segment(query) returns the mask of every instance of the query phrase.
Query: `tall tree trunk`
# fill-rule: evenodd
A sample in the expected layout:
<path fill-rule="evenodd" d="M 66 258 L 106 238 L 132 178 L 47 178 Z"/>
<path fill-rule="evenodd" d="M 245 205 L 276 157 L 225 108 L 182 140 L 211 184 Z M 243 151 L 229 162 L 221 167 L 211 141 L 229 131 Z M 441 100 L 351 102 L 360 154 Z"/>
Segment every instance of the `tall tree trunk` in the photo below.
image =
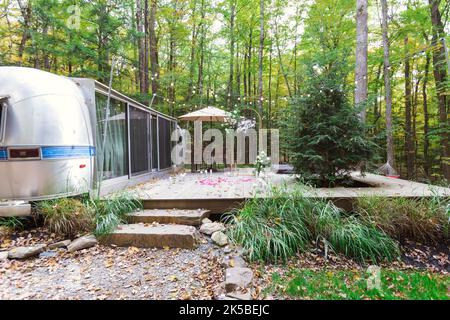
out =
<path fill-rule="evenodd" d="M 144 94 L 148 93 L 148 89 L 146 92 L 146 74 L 148 74 L 148 69 L 146 69 L 145 58 L 146 58 L 145 47 L 146 49 L 145 40 L 145 35 L 147 31 L 144 26 L 145 25 L 144 8 L 145 5 L 142 0 L 136 0 L 136 27 L 139 34 L 138 37 L 138 63 L 139 85 L 140 94 Z"/>
<path fill-rule="evenodd" d="M 18 49 L 19 66 L 23 66 L 23 56 L 25 49 L 26 43 L 29 39 L 31 37 L 30 32 L 30 27 L 32 15 L 32 9 L 31 2 L 29 1 L 25 2 L 21 0 L 17 0 L 18 5 L 21 12 L 22 17 L 23 21 L 22 25 L 23 27 L 21 39 Z"/>
<path fill-rule="evenodd" d="M 235 91 L 237 96 L 239 100 L 240 103 L 241 99 L 241 70 L 240 55 L 239 42 L 237 42 L 236 47 L 236 87 Z"/>
<path fill-rule="evenodd" d="M 143 63 L 144 69 L 144 91 L 143 93 L 147 95 L 149 93 L 150 85 L 149 73 L 150 45 L 150 37 L 149 33 L 150 33 L 149 9 L 149 5 L 148 0 L 144 0 L 143 16 L 144 20 L 144 48 L 143 46 L 144 54 L 144 59 Z"/>
<path fill-rule="evenodd" d="M 268 105 L 267 124 L 267 128 L 271 128 L 272 107 L 272 68 L 273 70 L 272 63 L 273 47 L 272 42 L 270 42 L 269 57 L 269 70 L 268 89 Z"/>
<path fill-rule="evenodd" d="M 279 43 L 278 26 L 278 24 L 276 20 L 275 21 L 275 40 L 277 48 L 278 58 L 281 72 L 285 81 L 286 86 L 288 90 L 289 97 L 292 98 L 292 91 L 287 77 L 287 73 L 285 71 L 282 59 L 281 51 Z"/>
<path fill-rule="evenodd" d="M 417 137 L 417 114 L 418 98 L 421 79 L 421 77 L 417 77 L 414 87 L 414 90 L 412 104 L 412 140 L 414 148 L 414 175 L 417 179 L 417 169 L 418 149 L 419 147 Z M 418 71 L 418 67 L 417 65 L 417 69 Z"/>
<path fill-rule="evenodd" d="M 244 58 L 243 65 L 243 76 L 244 94 L 244 100 L 247 99 L 248 95 L 247 88 L 247 52 L 245 47 L 244 50 L 244 55 L 243 60 Z"/>
<path fill-rule="evenodd" d="M 48 51 L 46 47 L 43 51 L 43 55 L 44 65 L 45 70 L 50 71 L 51 69 L 50 56 Z M 48 36 L 48 30 L 49 28 L 48 23 L 46 20 L 44 23 L 42 34 L 43 33 L 44 38 L 47 38 Z"/>
<path fill-rule="evenodd" d="M 252 30 L 250 27 L 249 37 L 248 56 L 247 80 L 248 82 L 247 86 L 249 101 L 252 101 L 253 99 L 251 91 L 252 85 L 252 60 L 253 40 L 253 35 Z"/>
<path fill-rule="evenodd" d="M 361 109 L 360 114 L 361 121 L 365 124 L 366 116 L 366 103 L 368 95 L 368 81 L 367 77 L 368 69 L 367 63 L 368 55 L 368 0 L 357 0 L 356 29 L 356 59 L 355 82 L 356 86 L 355 95 L 355 104 Z"/>
<path fill-rule="evenodd" d="M 194 85 L 195 62 L 196 52 L 197 35 L 196 14 L 197 1 L 195 0 L 194 0 L 192 4 L 192 18 L 193 22 L 192 27 L 191 41 L 190 56 L 189 82 L 187 97 L 187 100 L 190 101 L 193 95 Z"/>
<path fill-rule="evenodd" d="M 231 107 L 233 103 L 234 97 L 233 87 L 234 77 L 234 63 L 235 55 L 234 57 L 235 45 L 235 38 L 234 34 L 235 22 L 236 8 L 236 4 L 234 0 L 231 0 L 230 5 L 230 36 L 229 34 L 230 40 L 230 51 L 229 74 L 228 87 L 227 94 L 228 96 L 227 101 L 228 107 Z"/>
<path fill-rule="evenodd" d="M 264 0 L 260 0 L 260 30 L 259 57 L 259 62 L 258 85 L 258 110 L 262 118 L 263 114 L 263 104 L 264 100 L 263 95 L 263 61 L 265 33 L 264 26 Z"/>
<path fill-rule="evenodd" d="M 149 38 L 150 64 L 152 89 L 152 93 L 155 97 L 154 104 L 157 104 L 159 100 L 157 96 L 159 88 L 158 80 L 160 75 L 159 69 L 158 52 L 158 40 L 156 34 L 156 21 L 157 7 L 158 5 L 157 0 L 150 0 L 149 28 Z"/>
<path fill-rule="evenodd" d="M 422 86 L 423 105 L 424 123 L 424 144 L 423 148 L 424 156 L 424 170 L 427 178 L 430 178 L 431 163 L 429 155 L 429 120 L 428 105 L 427 98 L 428 100 L 427 92 L 427 88 L 429 73 L 430 60 L 431 60 L 430 56 L 427 52 L 426 60 L 424 80 Z"/>
<path fill-rule="evenodd" d="M 441 164 L 443 175 L 446 180 L 450 180 L 450 156 L 448 126 L 448 118 L 447 114 L 448 104 L 448 99 L 445 93 L 447 86 L 447 66 L 444 46 L 440 44 L 440 39 L 445 37 L 444 27 L 439 9 L 440 0 L 429 0 L 431 19 L 433 28 L 432 37 L 432 43 L 434 47 L 433 54 L 433 70 L 436 86 L 436 90 L 439 109 L 439 124 L 441 140 L 440 142 L 441 148 Z"/>
<path fill-rule="evenodd" d="M 205 29 L 204 25 L 205 21 L 205 5 L 204 0 L 202 0 L 201 3 L 201 21 L 199 26 L 200 38 L 199 48 L 200 52 L 197 83 L 198 89 L 198 94 L 200 98 L 202 105 L 203 93 L 203 87 L 204 81 L 203 77 L 204 59 L 204 55 Z"/>
<path fill-rule="evenodd" d="M 175 94 L 175 76 L 174 76 L 176 65 L 176 59 L 175 55 L 176 47 L 176 42 L 174 33 L 175 31 L 173 27 L 172 27 L 170 31 L 169 42 L 169 66 L 168 70 L 170 75 L 171 80 L 169 84 L 168 92 L 168 96 L 170 107 L 170 111 L 172 116 L 174 116 Z"/>
<path fill-rule="evenodd" d="M 411 180 L 414 176 L 414 156 L 415 154 L 413 137 L 411 117 L 412 113 L 412 92 L 410 62 L 408 50 L 408 46 L 409 40 L 407 35 L 404 40 L 405 52 L 405 66 L 404 70 L 405 84 L 405 148 L 406 156 L 407 178 Z"/>
<path fill-rule="evenodd" d="M 384 71 L 385 93 L 386 115 L 386 141 L 387 143 L 386 148 L 387 158 L 387 162 L 385 170 L 388 175 L 392 175 L 395 174 L 395 166 L 394 143 L 393 139 L 392 116 L 392 99 L 391 95 L 390 72 L 389 47 L 388 28 L 388 13 L 387 0 L 381 0 L 382 8 L 382 32 L 384 55 Z"/>

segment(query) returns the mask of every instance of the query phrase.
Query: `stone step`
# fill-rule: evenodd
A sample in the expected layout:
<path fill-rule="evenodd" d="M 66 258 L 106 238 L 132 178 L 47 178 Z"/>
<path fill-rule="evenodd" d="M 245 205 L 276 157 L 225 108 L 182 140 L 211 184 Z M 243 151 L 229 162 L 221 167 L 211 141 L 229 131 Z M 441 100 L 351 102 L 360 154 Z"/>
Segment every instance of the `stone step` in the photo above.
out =
<path fill-rule="evenodd" d="M 115 245 L 122 247 L 127 247 L 131 246 L 143 248 L 163 248 L 167 247 L 172 248 L 193 249 L 196 248 L 199 241 L 199 234 L 195 227 L 191 226 L 183 225 L 168 224 L 164 225 L 149 225 L 140 223 L 136 224 L 120 225 L 114 232 L 102 239 L 103 243 Z"/>
<path fill-rule="evenodd" d="M 202 220 L 208 217 L 210 213 L 208 210 L 190 210 L 174 209 L 170 210 L 158 209 L 152 210 L 145 210 L 129 214 L 128 219 L 129 223 L 151 223 L 156 222 L 160 224 L 176 224 L 183 225 L 198 226 L 202 224 Z"/>

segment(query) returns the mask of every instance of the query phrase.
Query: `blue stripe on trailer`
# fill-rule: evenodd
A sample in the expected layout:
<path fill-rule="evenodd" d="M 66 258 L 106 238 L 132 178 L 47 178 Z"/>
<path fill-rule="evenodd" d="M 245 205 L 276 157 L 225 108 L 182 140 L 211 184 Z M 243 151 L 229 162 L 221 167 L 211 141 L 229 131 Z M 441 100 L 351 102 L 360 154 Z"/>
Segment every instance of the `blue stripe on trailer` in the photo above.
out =
<path fill-rule="evenodd" d="M 6 148 L 0 148 L 0 160 L 6 160 L 7 158 L 7 152 Z"/>
<path fill-rule="evenodd" d="M 54 159 L 67 158 L 84 157 L 88 157 L 95 156 L 96 152 L 95 151 L 95 147 L 89 146 L 51 146 L 47 147 L 42 147 L 41 150 L 42 155 L 42 159 Z"/>

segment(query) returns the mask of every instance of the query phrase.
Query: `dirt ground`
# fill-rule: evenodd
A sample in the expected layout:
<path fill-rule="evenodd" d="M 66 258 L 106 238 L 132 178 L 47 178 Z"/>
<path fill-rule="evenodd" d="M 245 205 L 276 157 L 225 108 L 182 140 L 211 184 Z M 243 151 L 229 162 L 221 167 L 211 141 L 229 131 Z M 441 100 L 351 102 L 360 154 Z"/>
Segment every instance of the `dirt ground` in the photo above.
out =
<path fill-rule="evenodd" d="M 0 299 L 156 299 L 213 299 L 225 277 L 217 257 L 222 253 L 205 239 L 202 244 L 195 250 L 121 248 L 98 245 L 92 248 L 69 254 L 65 249 L 58 249 L 24 261 L 12 260 L 0 261 Z M 0 236 L 0 250 L 40 243 L 50 244 L 58 240 L 41 228 L 16 235 Z"/>
<path fill-rule="evenodd" d="M 224 254 L 223 250 L 210 243 L 208 238 L 204 237 L 200 246 L 195 250 L 119 248 L 101 245 L 69 254 L 65 249 L 59 249 L 44 253 L 39 257 L 23 261 L 13 260 L 0 260 L 0 299 L 146 299 L 213 299 L 220 294 L 224 279 L 223 269 L 220 265 L 220 261 Z M 274 297 L 264 295 L 264 288 L 271 284 L 271 275 L 275 272 L 281 275 L 293 268 L 344 270 L 364 270 L 368 266 L 361 265 L 343 256 L 331 253 L 325 258 L 323 247 L 310 252 L 300 253 L 284 265 L 260 264 L 250 264 L 255 276 L 254 283 L 254 297 L 270 299 Z M 380 265 L 384 268 L 406 270 L 420 270 L 450 275 L 450 248 L 448 243 L 430 246 L 410 242 L 402 243 L 402 260 Z M 41 243 L 50 244 L 63 239 L 58 238 L 41 228 L 19 233 L 0 235 L 0 252 L 19 246 L 27 246 Z"/>

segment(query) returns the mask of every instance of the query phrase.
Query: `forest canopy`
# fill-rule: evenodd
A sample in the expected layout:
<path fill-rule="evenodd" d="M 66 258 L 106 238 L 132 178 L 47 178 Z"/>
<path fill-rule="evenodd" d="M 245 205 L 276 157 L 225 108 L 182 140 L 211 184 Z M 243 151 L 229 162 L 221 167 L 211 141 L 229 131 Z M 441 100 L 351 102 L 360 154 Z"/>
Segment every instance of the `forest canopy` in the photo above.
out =
<path fill-rule="evenodd" d="M 448 117 L 450 98 L 448 48 L 450 3 L 442 0 L 312 0 L 306 1 L 264 0 L 5 0 L 0 3 L 0 65 L 14 65 L 32 67 L 71 77 L 91 77 L 107 84 L 113 70 L 113 87 L 157 109 L 175 116 L 209 105 L 228 109 L 253 108 L 261 113 L 266 127 L 279 127 L 285 112 L 293 102 L 299 100 L 309 73 L 306 68 L 315 62 L 316 57 L 326 55 L 330 62 L 345 61 L 345 72 L 341 80 L 342 90 L 355 102 L 355 110 L 362 101 L 367 134 L 379 145 L 379 166 L 386 161 L 386 84 L 388 79 L 392 110 L 393 162 L 398 173 L 405 177 L 424 181 L 450 179 L 450 159 Z M 361 2 L 367 6 L 367 73 L 357 68 L 357 30 L 364 18 L 359 9 Z M 359 83 L 363 83 L 368 92 L 361 91 L 363 99 L 355 92 Z M 385 25 L 383 29 L 383 4 L 386 8 Z"/>

